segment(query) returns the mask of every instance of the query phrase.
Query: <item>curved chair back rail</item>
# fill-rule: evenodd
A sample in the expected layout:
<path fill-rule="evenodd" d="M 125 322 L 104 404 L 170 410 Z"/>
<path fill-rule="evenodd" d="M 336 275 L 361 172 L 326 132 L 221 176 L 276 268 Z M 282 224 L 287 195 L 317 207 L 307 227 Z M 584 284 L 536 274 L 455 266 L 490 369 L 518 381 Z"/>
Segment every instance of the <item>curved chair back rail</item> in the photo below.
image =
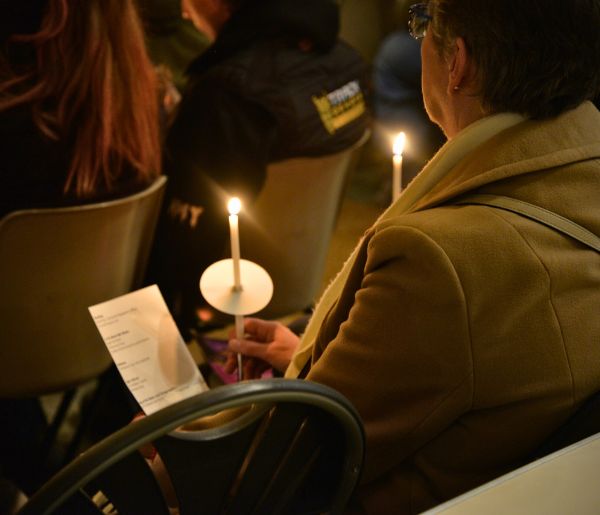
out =
<path fill-rule="evenodd" d="M 341 513 L 359 479 L 364 453 L 364 434 L 360 417 L 352 406 L 342 395 L 328 387 L 302 380 L 267 379 L 222 386 L 182 401 L 127 426 L 88 450 L 61 471 L 37 492 L 22 509 L 20 515 L 49 514 L 75 498 L 88 499 L 100 490 L 120 514 L 137 513 L 168 513 L 152 478 L 142 479 L 143 460 L 137 451 L 143 445 L 154 441 L 173 486 L 182 515 L 193 513 Z M 254 405 L 254 409 L 223 427 L 191 433 L 174 431 L 183 424 L 224 410 Z"/>
<path fill-rule="evenodd" d="M 79 206 L 24 210 L 11 213 L 0 221 L 0 282 L 2 289 L 0 300 L 0 343 L 3 349 L 0 365 L 0 397 L 14 397 L 36 396 L 70 388 L 97 376 L 109 366 L 111 360 L 87 310 L 89 306 L 129 292 L 140 285 L 149 251 L 167 177 L 160 177 L 146 190 L 121 199 Z"/>
<path fill-rule="evenodd" d="M 311 306 L 321 287 L 327 254 L 349 173 L 355 163 L 358 151 L 371 135 L 368 130 L 358 143 L 344 151 L 326 156 L 306 158 L 295 158 L 268 165 L 266 182 L 257 199 L 245 212 L 244 229 L 240 231 L 242 256 L 259 264 L 269 272 L 274 282 L 273 298 L 267 307 L 256 315 L 265 318 L 277 318 Z"/>

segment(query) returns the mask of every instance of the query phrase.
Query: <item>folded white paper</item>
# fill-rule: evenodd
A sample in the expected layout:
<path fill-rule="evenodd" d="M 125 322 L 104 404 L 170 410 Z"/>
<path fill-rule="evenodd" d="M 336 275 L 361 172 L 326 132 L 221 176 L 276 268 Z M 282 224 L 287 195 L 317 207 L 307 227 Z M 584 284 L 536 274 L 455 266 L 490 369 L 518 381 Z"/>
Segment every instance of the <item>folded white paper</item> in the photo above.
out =
<path fill-rule="evenodd" d="M 90 307 L 89 311 L 125 383 L 145 413 L 149 414 L 183 399 L 209 389 L 206 384 L 184 342 L 157 286 L 153 285 Z"/>

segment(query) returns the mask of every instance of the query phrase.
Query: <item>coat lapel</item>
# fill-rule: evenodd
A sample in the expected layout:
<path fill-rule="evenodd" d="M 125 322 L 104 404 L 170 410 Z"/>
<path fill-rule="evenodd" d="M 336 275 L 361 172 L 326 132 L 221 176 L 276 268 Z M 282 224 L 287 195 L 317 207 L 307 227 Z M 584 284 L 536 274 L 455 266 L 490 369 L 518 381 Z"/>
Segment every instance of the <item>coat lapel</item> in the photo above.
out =
<path fill-rule="evenodd" d="M 488 140 L 460 162 L 411 208 L 411 212 L 424 210 L 449 201 L 459 196 L 479 189 L 487 185 L 509 178 L 559 167 L 566 164 L 600 157 L 600 142 L 596 136 L 600 121 L 600 113 L 589 101 L 555 119 L 540 121 L 526 121 L 505 130 Z M 535 157 L 531 158 L 531 148 L 537 149 Z"/>

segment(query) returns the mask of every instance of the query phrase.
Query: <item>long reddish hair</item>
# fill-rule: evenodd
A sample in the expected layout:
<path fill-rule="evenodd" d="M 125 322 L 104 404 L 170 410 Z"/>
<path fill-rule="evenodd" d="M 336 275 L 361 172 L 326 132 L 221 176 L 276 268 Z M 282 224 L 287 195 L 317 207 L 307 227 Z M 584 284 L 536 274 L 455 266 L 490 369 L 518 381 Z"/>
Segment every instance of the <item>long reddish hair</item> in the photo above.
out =
<path fill-rule="evenodd" d="M 157 84 L 153 67 L 146 53 L 141 26 L 132 0 L 47 0 L 40 30 L 33 34 L 11 36 L 10 42 L 30 44 L 35 49 L 36 61 L 31 69 L 15 73 L 3 73 L 0 82 L 0 111 L 24 104 L 31 105 L 33 120 L 41 132 L 51 139 L 67 143 L 70 148 L 70 163 L 64 191 L 83 198 L 92 196 L 99 190 L 112 190 L 117 179 L 127 170 L 143 183 L 160 172 L 160 151 Z"/>

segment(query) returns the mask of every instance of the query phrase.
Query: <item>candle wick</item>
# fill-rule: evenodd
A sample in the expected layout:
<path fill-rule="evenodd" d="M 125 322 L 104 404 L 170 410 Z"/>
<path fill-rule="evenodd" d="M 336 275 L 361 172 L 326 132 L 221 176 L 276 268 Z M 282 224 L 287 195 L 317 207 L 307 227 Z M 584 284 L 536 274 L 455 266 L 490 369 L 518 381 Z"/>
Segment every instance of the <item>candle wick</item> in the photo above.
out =
<path fill-rule="evenodd" d="M 236 285 L 232 286 L 232 291 L 236 292 L 240 292 L 243 291 L 243 286 L 241 285 Z"/>

